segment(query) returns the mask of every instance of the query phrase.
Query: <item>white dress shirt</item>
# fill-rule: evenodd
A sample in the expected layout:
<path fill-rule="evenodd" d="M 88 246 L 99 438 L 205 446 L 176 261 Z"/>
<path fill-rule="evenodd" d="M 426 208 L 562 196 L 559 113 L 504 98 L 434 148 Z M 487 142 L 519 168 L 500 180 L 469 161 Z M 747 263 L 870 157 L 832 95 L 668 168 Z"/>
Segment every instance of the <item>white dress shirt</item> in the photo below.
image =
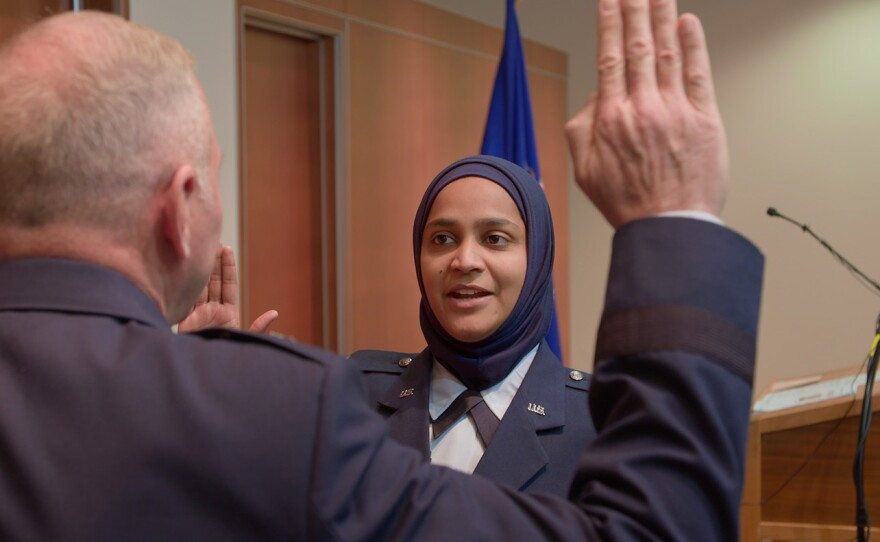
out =
<path fill-rule="evenodd" d="M 717 216 L 704 211 L 686 210 L 679 211 L 669 211 L 658 213 L 652 216 L 661 217 L 673 217 L 697 219 L 715 223 L 719 225 L 725 225 L 723 221 Z"/>
<path fill-rule="evenodd" d="M 433 441 L 433 431 L 429 425 L 429 433 L 432 463 L 446 466 L 469 474 L 473 473 L 485 450 L 472 418 L 466 415 L 456 422 L 439 438 Z M 539 345 L 525 355 L 501 382 L 480 392 L 484 401 L 497 418 L 501 420 L 517 392 L 534 359 Z M 428 407 L 431 420 L 436 420 L 466 388 L 461 382 L 442 365 L 435 360 L 433 364 Z"/>

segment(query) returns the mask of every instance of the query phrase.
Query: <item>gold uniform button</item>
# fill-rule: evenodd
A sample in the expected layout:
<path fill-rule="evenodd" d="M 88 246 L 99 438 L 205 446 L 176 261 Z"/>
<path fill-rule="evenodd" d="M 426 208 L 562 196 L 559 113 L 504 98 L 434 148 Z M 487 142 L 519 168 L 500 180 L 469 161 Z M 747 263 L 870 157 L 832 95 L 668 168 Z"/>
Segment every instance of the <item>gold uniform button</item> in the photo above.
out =
<path fill-rule="evenodd" d="M 574 370 L 570 371 L 569 376 L 573 381 L 580 381 L 584 379 L 584 377 L 583 373 L 577 370 Z"/>
<path fill-rule="evenodd" d="M 404 368 L 409 366 L 412 362 L 412 358 L 408 357 L 404 357 L 399 360 L 398 363 L 399 366 Z"/>

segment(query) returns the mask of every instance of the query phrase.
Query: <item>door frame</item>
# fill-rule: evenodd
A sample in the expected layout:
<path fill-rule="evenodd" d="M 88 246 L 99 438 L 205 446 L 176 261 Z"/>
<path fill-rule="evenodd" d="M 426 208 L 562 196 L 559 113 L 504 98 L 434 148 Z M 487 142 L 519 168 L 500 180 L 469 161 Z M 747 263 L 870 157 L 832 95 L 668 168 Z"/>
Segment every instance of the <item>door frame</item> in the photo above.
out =
<path fill-rule="evenodd" d="M 344 82 L 346 32 L 344 27 L 334 28 L 287 16 L 251 4 L 267 4 L 258 0 L 238 0 L 237 21 L 238 54 L 239 154 L 239 239 L 243 241 L 247 220 L 247 205 L 246 172 L 247 142 L 245 136 L 246 107 L 245 54 L 245 28 L 249 26 L 298 38 L 317 41 L 320 49 L 319 76 L 320 95 L 322 100 L 320 111 L 320 174 L 322 215 L 321 226 L 321 253 L 322 269 L 331 271 L 322 273 L 322 311 L 323 347 L 344 353 L 348 343 L 349 318 L 346 301 L 349 295 L 348 280 L 348 219 L 350 204 L 347 197 L 346 146 Z M 243 286 L 247 272 L 246 265 L 247 247 L 240 240 L 240 279 Z M 249 300 L 241 288 L 241 309 L 245 313 Z M 329 125 L 326 118 L 327 105 L 333 109 L 333 120 Z M 332 59 L 325 56 L 328 42 L 332 44 Z M 332 128 L 333 138 L 329 140 L 328 127 Z M 323 101 L 325 96 L 332 96 L 329 104 Z M 332 89 L 327 88 L 328 79 L 332 80 Z M 332 73 L 327 73 L 329 62 Z"/>

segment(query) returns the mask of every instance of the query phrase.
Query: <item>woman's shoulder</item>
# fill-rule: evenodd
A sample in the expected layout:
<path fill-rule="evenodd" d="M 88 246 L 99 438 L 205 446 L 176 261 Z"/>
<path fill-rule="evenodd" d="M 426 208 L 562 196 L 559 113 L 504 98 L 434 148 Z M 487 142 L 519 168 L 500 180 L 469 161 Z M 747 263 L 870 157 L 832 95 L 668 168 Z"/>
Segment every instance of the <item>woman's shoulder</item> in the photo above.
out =
<path fill-rule="evenodd" d="M 574 393 L 588 391 L 591 378 L 591 374 L 585 371 L 565 366 L 562 362 L 550 348 L 546 342 L 542 342 L 535 359 L 532 363 L 533 370 L 545 375 L 542 381 L 547 382 L 548 379 L 553 382 L 558 382 L 560 379 L 564 384 L 566 389 Z"/>
<path fill-rule="evenodd" d="M 361 371 L 366 374 L 372 373 L 401 374 L 413 361 L 418 355 L 418 353 L 407 353 L 394 351 L 378 350 L 358 350 L 350 355 L 349 359 L 353 360 Z"/>
<path fill-rule="evenodd" d="M 591 374 L 577 369 L 573 369 L 569 367 L 563 367 L 564 371 L 563 379 L 567 388 L 584 392 L 588 391 L 591 378 Z"/>
<path fill-rule="evenodd" d="M 398 384 L 401 378 L 406 378 L 403 374 L 408 367 L 417 371 L 417 375 L 429 369 L 419 364 L 431 358 L 422 356 L 418 353 L 407 353 L 394 351 L 376 350 L 358 350 L 348 357 L 361 372 L 370 398 L 373 403 L 384 396 L 388 389 Z M 421 380 L 418 376 L 415 376 L 416 380 Z"/>

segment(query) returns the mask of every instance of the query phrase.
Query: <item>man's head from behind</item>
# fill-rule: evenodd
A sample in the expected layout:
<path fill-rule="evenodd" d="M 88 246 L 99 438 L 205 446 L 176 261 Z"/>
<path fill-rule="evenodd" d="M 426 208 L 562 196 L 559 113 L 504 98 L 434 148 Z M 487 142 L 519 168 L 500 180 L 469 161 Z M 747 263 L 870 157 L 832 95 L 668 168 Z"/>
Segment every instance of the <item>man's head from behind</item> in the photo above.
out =
<path fill-rule="evenodd" d="M 193 71 L 191 57 L 178 42 L 151 30 L 100 12 L 56 15 L 29 28 L 0 49 L 0 229 L 49 248 L 46 254 L 11 253 L 4 256 L 65 256 L 95 261 L 123 271 L 157 301 L 170 320 L 177 319 L 198 293 L 207 278 L 219 238 L 220 212 L 216 182 L 219 156 L 208 109 Z M 43 234 L 76 231 L 84 243 L 75 243 L 72 250 L 56 246 Z M 106 252 L 92 251 L 83 238 L 100 239 Z M 112 261 L 117 253 L 123 261 Z"/>

